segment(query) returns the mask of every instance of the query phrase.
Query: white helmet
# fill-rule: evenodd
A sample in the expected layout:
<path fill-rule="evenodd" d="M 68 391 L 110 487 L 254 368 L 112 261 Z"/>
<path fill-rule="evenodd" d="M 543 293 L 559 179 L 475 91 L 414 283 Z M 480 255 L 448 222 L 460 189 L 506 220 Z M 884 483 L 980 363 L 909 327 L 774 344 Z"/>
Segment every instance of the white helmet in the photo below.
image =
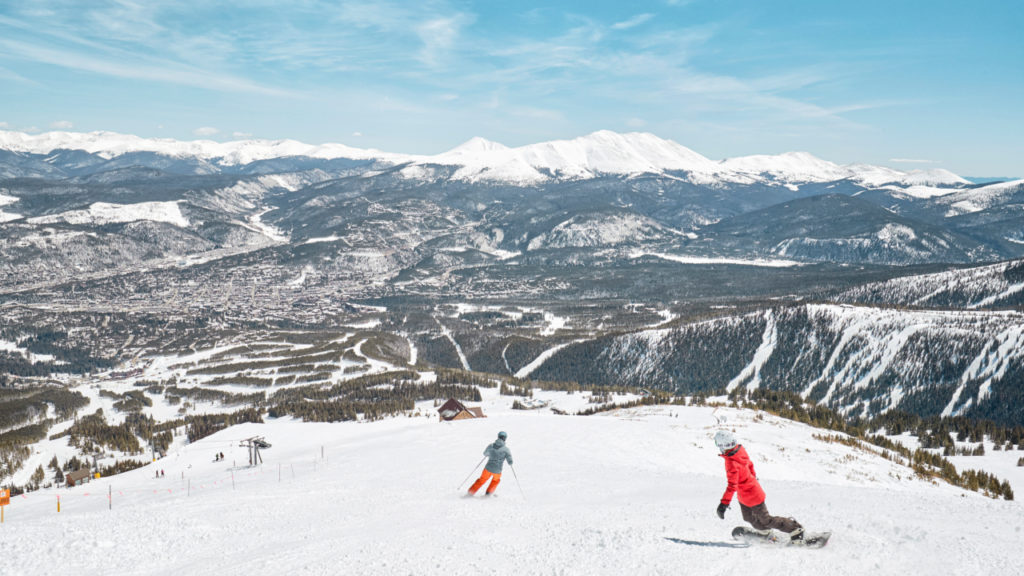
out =
<path fill-rule="evenodd" d="M 735 436 L 730 432 L 726 430 L 718 430 L 714 437 L 714 442 L 722 454 L 736 447 L 737 443 Z"/>

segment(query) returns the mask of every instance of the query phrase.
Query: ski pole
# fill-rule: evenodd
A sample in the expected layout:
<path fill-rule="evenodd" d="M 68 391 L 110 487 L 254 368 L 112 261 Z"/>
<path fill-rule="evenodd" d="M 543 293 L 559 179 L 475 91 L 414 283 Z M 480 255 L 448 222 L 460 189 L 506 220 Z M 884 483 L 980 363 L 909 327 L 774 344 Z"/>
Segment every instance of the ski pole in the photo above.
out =
<path fill-rule="evenodd" d="M 512 470 L 514 478 L 521 494 L 521 495 L 525 501 L 526 500 L 525 495 L 522 489 L 516 473 L 514 468 L 515 467 L 510 464 L 510 469 Z"/>
<path fill-rule="evenodd" d="M 456 491 L 461 491 L 462 487 L 465 483 L 470 478 L 474 475 L 477 468 L 485 461 L 487 457 L 485 455 L 481 460 L 473 469 L 469 475 L 462 481 Z"/>

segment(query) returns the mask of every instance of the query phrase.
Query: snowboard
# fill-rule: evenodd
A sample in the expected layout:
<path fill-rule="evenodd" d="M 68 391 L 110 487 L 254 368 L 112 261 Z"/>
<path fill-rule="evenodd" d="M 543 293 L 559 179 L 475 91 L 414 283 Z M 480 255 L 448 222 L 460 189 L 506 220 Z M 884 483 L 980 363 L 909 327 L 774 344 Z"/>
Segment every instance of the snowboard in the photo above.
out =
<path fill-rule="evenodd" d="M 753 544 L 773 546 L 786 546 L 812 548 L 820 548 L 825 546 L 831 536 L 831 532 L 815 532 L 805 531 L 803 539 L 790 541 L 787 534 L 771 530 L 761 531 L 745 526 L 738 526 L 732 530 L 732 537 L 737 540 Z"/>

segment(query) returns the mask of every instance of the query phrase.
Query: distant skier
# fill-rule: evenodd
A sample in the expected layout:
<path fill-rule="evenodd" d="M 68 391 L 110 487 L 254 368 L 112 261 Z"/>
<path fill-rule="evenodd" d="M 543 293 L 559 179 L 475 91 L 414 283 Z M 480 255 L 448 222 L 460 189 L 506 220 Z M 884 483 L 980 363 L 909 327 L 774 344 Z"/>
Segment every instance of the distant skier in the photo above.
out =
<path fill-rule="evenodd" d="M 724 459 L 728 485 L 717 509 L 717 515 L 723 520 L 735 492 L 739 501 L 743 519 L 759 531 L 777 530 L 789 534 L 790 542 L 797 542 L 803 538 L 804 530 L 800 523 L 792 518 L 777 517 L 770 515 L 765 504 L 766 496 L 757 479 L 753 464 L 743 446 L 738 444 L 733 434 L 723 429 L 715 434 L 714 441 Z"/>
<path fill-rule="evenodd" d="M 490 479 L 490 483 L 486 491 L 486 496 L 491 496 L 495 491 L 500 481 L 504 463 L 506 459 L 511 466 L 513 462 L 511 453 L 509 449 L 505 444 L 507 437 L 506 432 L 500 431 L 495 441 L 486 447 L 483 454 L 489 459 L 479 479 L 470 487 L 466 496 L 471 497 Z"/>

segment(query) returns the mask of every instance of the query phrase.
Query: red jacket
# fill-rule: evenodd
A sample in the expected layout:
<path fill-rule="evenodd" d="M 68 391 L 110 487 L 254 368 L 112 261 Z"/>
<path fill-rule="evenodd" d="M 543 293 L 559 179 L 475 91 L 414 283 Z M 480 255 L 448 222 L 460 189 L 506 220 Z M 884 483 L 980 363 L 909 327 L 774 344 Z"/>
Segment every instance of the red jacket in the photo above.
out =
<path fill-rule="evenodd" d="M 726 491 L 720 502 L 728 506 L 731 502 L 734 493 L 738 493 L 738 499 L 741 505 L 749 507 L 757 506 L 765 501 L 766 495 L 757 480 L 753 464 L 743 446 L 738 446 L 730 452 L 721 455 L 724 459 L 728 483 Z"/>

